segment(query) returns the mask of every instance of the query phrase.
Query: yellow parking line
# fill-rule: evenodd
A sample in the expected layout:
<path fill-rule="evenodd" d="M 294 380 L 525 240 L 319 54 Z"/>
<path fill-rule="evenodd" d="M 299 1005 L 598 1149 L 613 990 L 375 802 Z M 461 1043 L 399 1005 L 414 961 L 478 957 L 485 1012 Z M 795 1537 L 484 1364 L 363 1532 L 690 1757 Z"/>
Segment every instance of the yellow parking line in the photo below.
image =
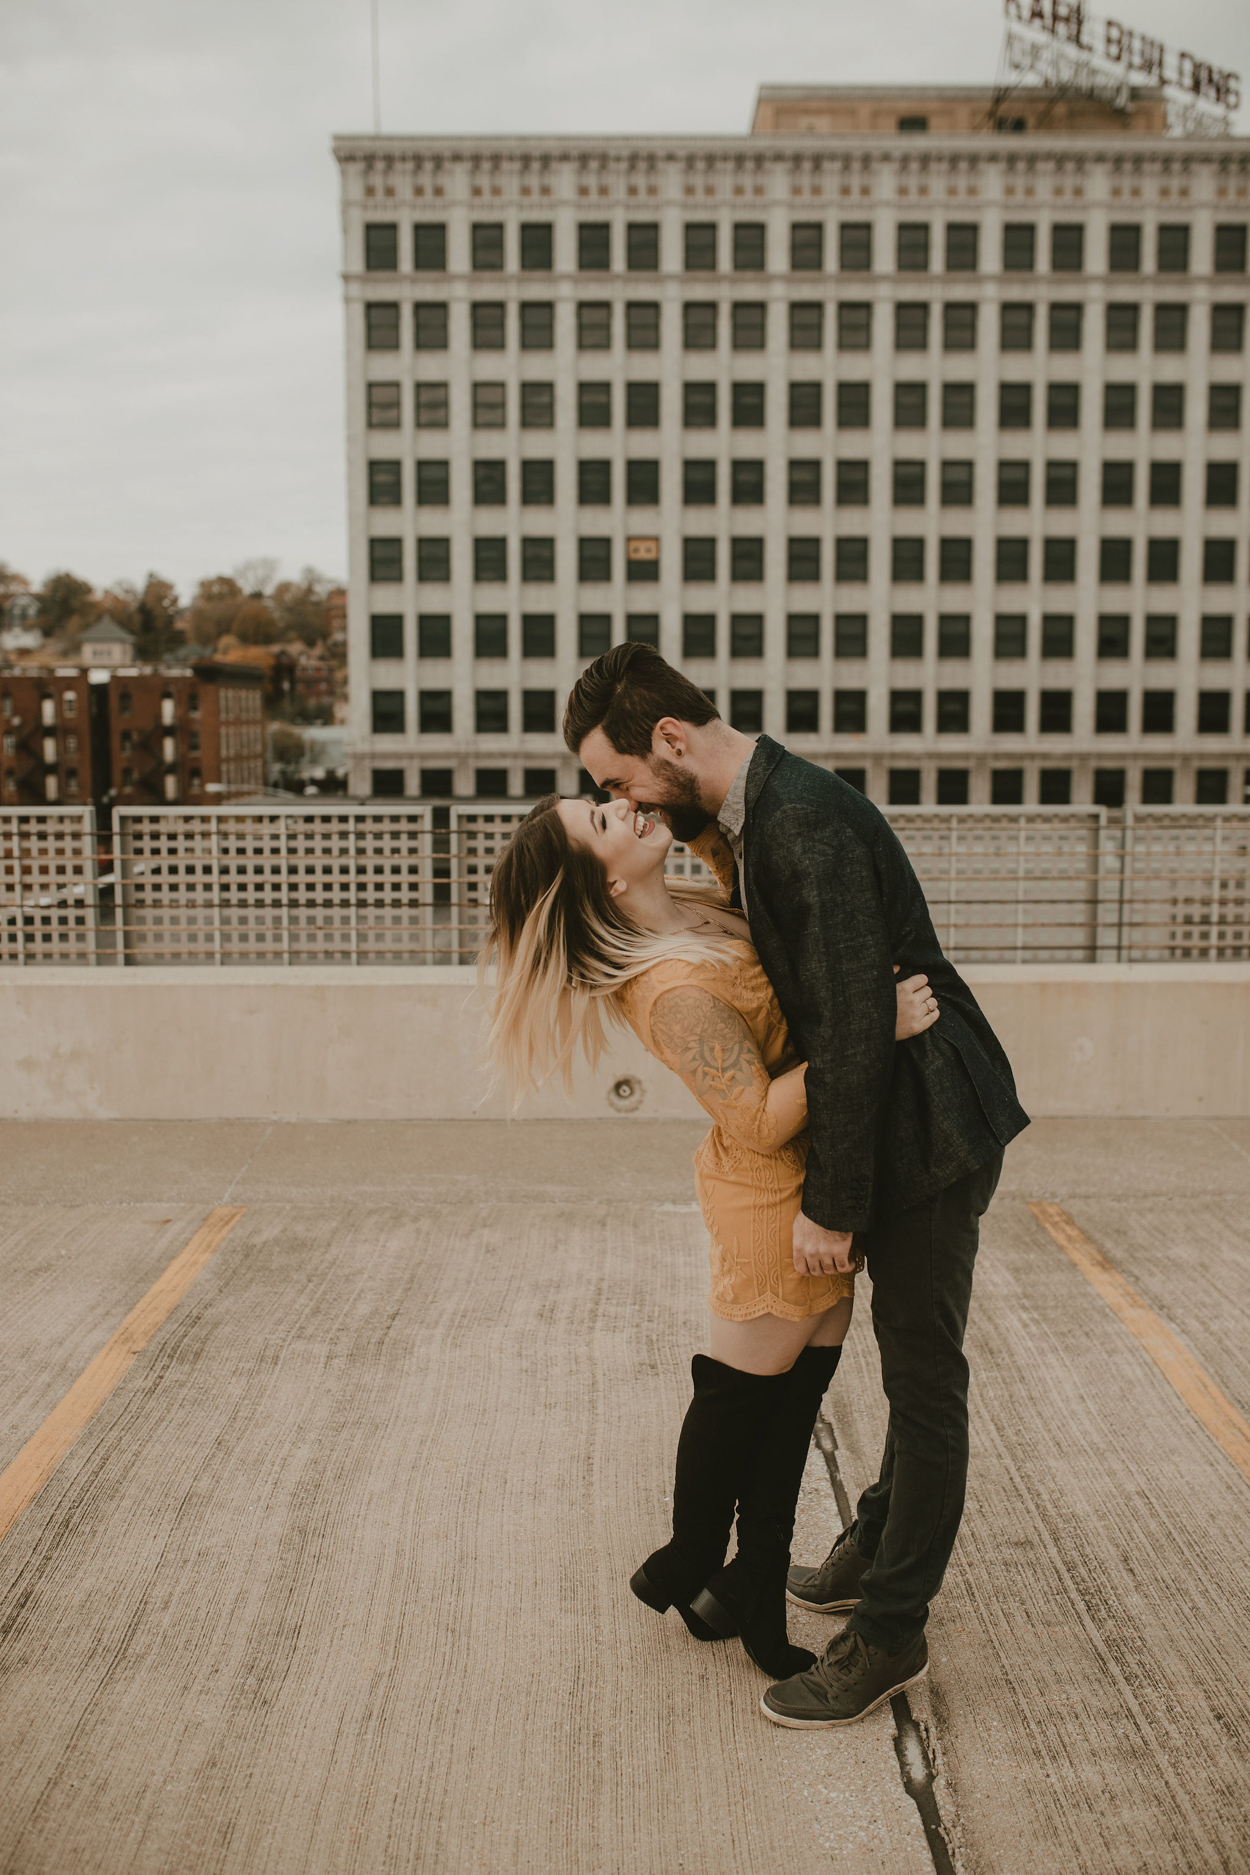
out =
<path fill-rule="evenodd" d="M 246 1207 L 216 1207 L 177 1257 L 167 1266 L 0 1477 L 0 1542 L 31 1503 L 71 1446 L 110 1395 L 133 1362 L 246 1211 Z"/>
<path fill-rule="evenodd" d="M 1216 1385 L 1162 1319 L 1139 1296 L 1095 1244 L 1060 1205 L 1048 1202 L 1031 1202 L 1028 1208 L 1148 1353 L 1187 1406 L 1240 1471 L 1250 1481 L 1250 1424 Z"/>

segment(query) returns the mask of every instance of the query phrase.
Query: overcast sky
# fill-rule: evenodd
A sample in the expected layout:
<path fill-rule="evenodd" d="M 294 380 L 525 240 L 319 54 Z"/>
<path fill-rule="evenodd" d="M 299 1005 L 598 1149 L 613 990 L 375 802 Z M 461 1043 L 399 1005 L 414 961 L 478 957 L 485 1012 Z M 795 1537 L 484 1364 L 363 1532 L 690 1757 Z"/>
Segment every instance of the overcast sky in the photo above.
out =
<path fill-rule="evenodd" d="M 158 570 L 189 594 L 198 578 L 256 556 L 275 556 L 286 574 L 309 562 L 334 575 L 345 571 L 337 172 L 328 148 L 333 133 L 371 128 L 368 0 L 9 0 L 0 12 L 0 552 L 34 581 L 65 567 L 101 584 Z M 383 130 L 394 133 L 744 132 L 758 82 L 990 82 L 996 72 L 1001 0 L 630 0 L 380 0 Z M 1250 76 L 1250 7 L 1242 0 L 1124 0 L 1116 16 Z"/>

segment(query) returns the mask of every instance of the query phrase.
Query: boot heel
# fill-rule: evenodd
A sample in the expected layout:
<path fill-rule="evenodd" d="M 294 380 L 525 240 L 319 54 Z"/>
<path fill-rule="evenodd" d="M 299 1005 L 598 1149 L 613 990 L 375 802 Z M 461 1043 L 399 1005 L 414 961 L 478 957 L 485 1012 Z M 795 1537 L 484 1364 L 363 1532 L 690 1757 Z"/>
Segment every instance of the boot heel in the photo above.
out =
<path fill-rule="evenodd" d="M 690 1605 L 692 1613 L 722 1638 L 733 1638 L 739 1633 L 738 1622 L 705 1586 L 693 1599 Z"/>
<path fill-rule="evenodd" d="M 645 1565 L 639 1567 L 630 1578 L 629 1586 L 632 1592 L 638 1599 L 658 1613 L 665 1613 L 672 1605 L 671 1600 L 653 1585 L 646 1573 Z"/>

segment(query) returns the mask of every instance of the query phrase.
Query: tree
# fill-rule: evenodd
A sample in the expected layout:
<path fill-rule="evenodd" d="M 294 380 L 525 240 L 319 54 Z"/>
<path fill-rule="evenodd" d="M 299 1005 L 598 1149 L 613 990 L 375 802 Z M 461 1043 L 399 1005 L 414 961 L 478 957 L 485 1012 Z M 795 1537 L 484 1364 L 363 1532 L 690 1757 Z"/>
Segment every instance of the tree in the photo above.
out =
<path fill-rule="evenodd" d="M 233 570 L 233 577 L 245 594 L 255 598 L 265 598 L 271 591 L 279 564 L 277 560 L 269 557 L 256 557 L 243 562 Z"/>
<path fill-rule="evenodd" d="M 277 786 L 295 792 L 302 787 L 302 766 L 308 754 L 304 736 L 296 729 L 281 721 L 272 726 L 269 733 L 269 747 L 274 779 Z"/>
<path fill-rule="evenodd" d="M 5 611 L 10 600 L 21 594 L 29 593 L 29 580 L 5 561 L 0 560 L 0 623 L 2 623 Z"/>
<path fill-rule="evenodd" d="M 327 632 L 326 598 L 334 588 L 333 581 L 313 567 L 304 567 L 298 580 L 284 581 L 274 588 L 270 596 L 270 602 L 280 624 L 288 636 L 294 635 L 310 646 L 325 639 Z"/>
<path fill-rule="evenodd" d="M 66 571 L 48 576 L 38 596 L 39 606 L 38 623 L 45 637 L 77 638 L 98 619 L 101 609 L 92 585 Z"/>
<path fill-rule="evenodd" d="M 202 646 L 214 646 L 223 635 L 233 631 L 235 620 L 244 601 L 244 591 L 235 578 L 227 576 L 213 576 L 200 581 L 188 615 L 190 634 L 194 642 Z"/>
<path fill-rule="evenodd" d="M 244 644 L 265 645 L 273 643 L 277 635 L 277 621 L 271 609 L 264 599 L 256 596 L 249 596 L 243 600 L 236 613 L 231 628 L 234 635 Z"/>
<path fill-rule="evenodd" d="M 143 591 L 134 609 L 134 622 L 129 628 L 135 632 L 137 643 L 137 655 L 146 662 L 159 662 L 174 646 L 178 638 L 177 623 L 180 606 L 179 597 L 174 584 L 149 571 Z"/>

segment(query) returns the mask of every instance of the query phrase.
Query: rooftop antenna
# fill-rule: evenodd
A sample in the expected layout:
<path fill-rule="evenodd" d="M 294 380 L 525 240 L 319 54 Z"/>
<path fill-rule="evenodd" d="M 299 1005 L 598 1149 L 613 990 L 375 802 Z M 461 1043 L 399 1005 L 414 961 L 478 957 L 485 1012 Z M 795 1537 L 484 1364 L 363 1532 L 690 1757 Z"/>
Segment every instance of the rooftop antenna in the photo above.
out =
<path fill-rule="evenodd" d="M 370 0 L 372 71 L 373 130 L 374 135 L 381 135 L 381 111 L 378 0 Z"/>

